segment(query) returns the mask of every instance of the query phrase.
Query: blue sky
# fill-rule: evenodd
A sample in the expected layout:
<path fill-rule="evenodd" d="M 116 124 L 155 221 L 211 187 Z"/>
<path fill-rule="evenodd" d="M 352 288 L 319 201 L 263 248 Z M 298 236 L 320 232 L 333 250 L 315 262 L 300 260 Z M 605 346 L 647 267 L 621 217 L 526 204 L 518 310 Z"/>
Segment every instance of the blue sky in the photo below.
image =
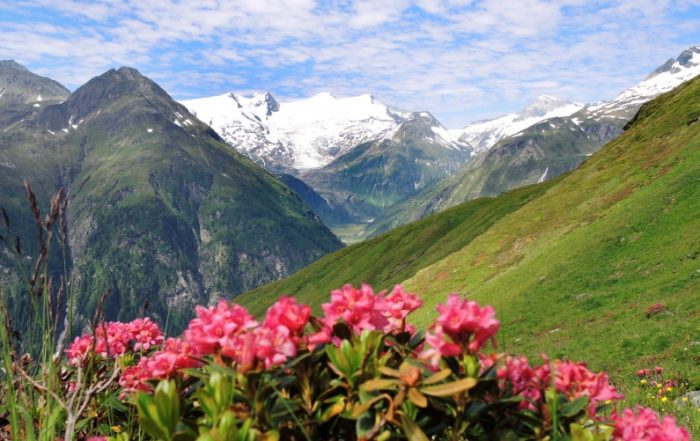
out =
<path fill-rule="evenodd" d="M 266 89 L 282 101 L 331 90 L 337 97 L 371 93 L 390 106 L 408 110 L 429 110 L 448 127 L 460 127 L 473 120 L 518 110 L 542 93 L 585 103 L 607 99 L 644 78 L 651 70 L 688 47 L 700 43 L 700 0 L 647 0 L 621 1 L 565 0 L 556 2 L 540 0 L 361 0 L 353 1 L 319 0 L 232 0 L 228 1 L 122 0 L 6 0 L 0 4 L 0 59 L 14 59 L 37 73 L 54 78 L 72 90 L 92 77 L 121 64 L 135 67 L 161 84 L 176 100 L 233 92 L 247 93 Z"/>

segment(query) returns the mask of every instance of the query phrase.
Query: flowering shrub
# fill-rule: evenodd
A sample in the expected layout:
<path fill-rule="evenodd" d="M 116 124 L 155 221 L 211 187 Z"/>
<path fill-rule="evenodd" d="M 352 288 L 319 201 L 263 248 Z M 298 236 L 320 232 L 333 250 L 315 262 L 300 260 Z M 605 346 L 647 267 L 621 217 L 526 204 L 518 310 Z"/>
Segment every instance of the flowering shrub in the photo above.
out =
<path fill-rule="evenodd" d="M 223 301 L 211 308 L 199 307 L 182 338 L 164 340 L 154 324 L 145 319 L 127 324 L 106 323 L 94 336 L 77 337 L 65 353 L 76 370 L 88 360 L 119 357 L 120 377 L 115 391 L 137 408 L 140 428 L 155 440 L 228 440 L 371 439 L 448 440 L 504 438 L 508 439 L 643 440 L 689 440 L 689 434 L 670 417 L 660 418 L 651 408 L 618 411 L 613 403 L 622 398 L 605 373 L 593 373 L 584 364 L 566 360 L 550 360 L 544 355 L 539 363 L 532 363 L 525 357 L 492 352 L 499 325 L 494 309 L 452 294 L 438 309 L 438 317 L 425 334 L 406 323 L 408 315 L 422 305 L 421 299 L 397 286 L 390 292 L 375 293 L 368 284 L 357 288 L 348 285 L 332 292 L 330 302 L 322 305 L 323 317 L 313 317 L 309 307 L 282 296 L 259 323 L 243 307 Z"/>

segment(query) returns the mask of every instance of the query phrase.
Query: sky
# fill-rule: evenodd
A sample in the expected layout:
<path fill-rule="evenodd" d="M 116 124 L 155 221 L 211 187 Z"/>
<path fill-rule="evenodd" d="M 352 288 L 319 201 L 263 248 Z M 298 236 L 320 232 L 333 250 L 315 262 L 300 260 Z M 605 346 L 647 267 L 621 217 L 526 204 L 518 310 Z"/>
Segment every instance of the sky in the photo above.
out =
<path fill-rule="evenodd" d="M 459 128 L 474 120 L 517 111 L 543 93 L 578 102 L 606 101 L 644 78 L 649 72 L 684 49 L 700 43 L 700 0 L 568 0 L 556 1 L 534 0 L 231 0 L 227 1 L 125 0 L 5 0 L 0 3 L 0 59 L 13 59 L 35 72 L 53 78 L 72 90 L 106 70 L 124 65 L 134 67 L 157 82 L 177 100 L 236 92 L 270 91 L 281 102 L 329 91 L 339 97 L 370 93 L 389 106 L 404 110 L 429 110 L 447 127 Z"/>

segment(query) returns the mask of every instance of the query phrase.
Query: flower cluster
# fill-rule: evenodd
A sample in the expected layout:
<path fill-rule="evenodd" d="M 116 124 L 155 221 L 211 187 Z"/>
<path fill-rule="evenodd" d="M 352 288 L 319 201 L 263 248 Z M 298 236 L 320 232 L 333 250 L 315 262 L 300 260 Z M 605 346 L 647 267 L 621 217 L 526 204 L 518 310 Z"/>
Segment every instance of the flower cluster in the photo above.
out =
<path fill-rule="evenodd" d="M 552 376 L 556 390 L 572 400 L 584 396 L 589 397 L 589 414 L 592 418 L 596 414 L 597 406 L 609 400 L 619 400 L 624 398 L 610 383 L 606 373 L 594 373 L 588 369 L 584 363 L 575 363 L 571 361 L 556 360 L 550 363 L 546 356 L 543 356 L 544 362 L 538 366 L 531 366 L 527 358 L 523 356 L 517 357 L 507 356 L 504 366 L 498 369 L 497 376 L 501 383 L 501 388 L 506 389 L 508 385 L 514 395 L 520 395 L 523 399 L 520 404 L 520 408 L 527 408 L 534 411 L 538 409 L 543 402 L 545 390 L 552 384 Z"/>
<path fill-rule="evenodd" d="M 171 378 L 182 369 L 201 366 L 201 364 L 196 357 L 197 354 L 191 345 L 181 339 L 169 338 L 164 343 L 161 349 L 148 356 L 143 356 L 136 366 L 127 367 L 122 373 L 119 383 L 124 392 L 145 391 L 150 391 L 152 388 L 148 382 L 152 380 L 158 380 Z"/>
<path fill-rule="evenodd" d="M 687 380 L 668 378 L 665 377 L 663 368 L 657 366 L 652 369 L 641 369 L 637 371 L 636 375 L 640 378 L 639 383 L 642 388 L 647 390 L 647 397 L 652 407 L 665 411 L 666 404 L 680 398 L 687 389 L 688 384 Z M 688 402 L 687 398 L 682 401 Z"/>
<path fill-rule="evenodd" d="M 354 334 L 358 335 L 365 331 L 379 330 L 385 333 L 402 332 L 410 329 L 406 322 L 406 317 L 421 306 L 423 302 L 414 294 L 405 292 L 401 286 L 397 285 L 387 297 L 384 292 L 375 294 L 371 286 L 364 284 L 358 289 L 348 284 L 339 289 L 331 292 L 331 302 L 321 305 L 325 315 L 322 319 L 323 329 L 310 337 L 310 343 L 315 344 L 332 342 L 336 344 L 340 344 L 340 339 L 332 336 L 334 326 L 342 321 Z"/>
<path fill-rule="evenodd" d="M 257 323 L 244 307 L 221 300 L 216 307 L 207 308 L 200 306 L 195 307 L 197 318 L 191 320 L 188 327 L 184 333 L 184 338 L 193 348 L 195 352 L 201 355 L 207 355 L 215 353 L 226 347 L 231 346 L 237 335 L 242 332 L 257 327 Z"/>
<path fill-rule="evenodd" d="M 656 412 L 648 408 L 639 407 L 635 410 L 629 409 L 625 409 L 622 414 L 614 417 L 614 439 L 621 441 L 690 441 L 690 434 L 685 428 L 677 426 L 674 418 L 670 416 L 664 416 L 661 420 Z"/>
<path fill-rule="evenodd" d="M 458 294 L 453 294 L 448 297 L 447 303 L 436 308 L 440 314 L 431 328 L 431 332 L 426 335 L 426 341 L 430 347 L 422 353 L 422 357 L 428 360 L 433 367 L 437 366 L 441 356 L 455 356 L 463 353 L 476 354 L 485 344 L 489 339 L 496 346 L 495 336 L 501 323 L 495 318 L 495 310 L 490 306 L 481 307 L 475 302 L 460 298 Z"/>
<path fill-rule="evenodd" d="M 314 318 L 310 307 L 284 295 L 269 308 L 263 320 L 257 321 L 244 307 L 224 301 L 210 307 L 199 306 L 182 337 L 164 339 L 157 325 L 148 319 L 138 319 L 130 323 L 108 322 L 100 325 L 93 335 L 77 337 L 66 351 L 70 363 L 80 367 L 92 352 L 105 361 L 132 351 L 134 356 L 121 358 L 118 365 L 123 367 L 119 382 L 121 397 L 137 392 L 147 392 L 134 401 L 137 406 L 156 400 L 197 399 L 181 409 L 203 408 L 208 418 L 193 419 L 193 415 L 170 415 L 169 428 L 179 427 L 180 422 L 196 420 L 201 434 L 219 433 L 221 422 L 238 412 L 251 420 L 245 430 L 273 432 L 280 428 L 280 439 L 298 438 L 301 433 L 283 410 L 279 397 L 320 409 L 320 420 L 310 419 L 304 430 L 315 430 L 318 437 L 372 437 L 380 430 L 401 436 L 420 429 L 432 434 L 449 427 L 467 438 L 506 429 L 523 436 L 554 434 L 570 435 L 569 428 L 592 420 L 596 427 L 608 426 L 604 440 L 689 440 L 689 434 L 670 417 L 661 418 L 652 409 L 640 407 L 605 417 L 602 405 L 622 398 L 605 373 L 593 373 L 584 363 L 565 360 L 550 360 L 543 354 L 540 364 L 533 364 L 526 357 L 483 352 L 489 340 L 494 344 L 500 324 L 493 309 L 453 294 L 437 308 L 438 316 L 422 341 L 417 333 L 410 339 L 401 339 L 398 335 L 411 330 L 406 317 L 422 305 L 421 299 L 397 286 L 389 293 L 375 293 L 368 284 L 357 288 L 347 285 L 331 293 L 331 301 L 322 305 L 323 317 Z M 659 390 L 663 397 L 678 387 L 676 381 L 664 380 L 662 367 L 637 371 L 642 384 Z M 230 367 L 242 374 L 223 379 L 205 369 L 192 380 L 186 374 L 207 364 Z M 407 401 L 416 417 L 402 413 L 402 425 L 394 427 L 384 422 Z M 376 425 L 368 430 L 351 420 L 369 412 Z M 475 424 L 472 432 L 455 417 L 466 414 Z M 284 382 L 269 387 L 270 378 L 278 378 L 282 366 Z M 558 413 L 559 424 L 553 424 L 552 416 L 559 405 L 568 411 Z M 518 424 L 520 411 L 529 425 Z M 151 418 L 150 414 L 140 409 L 140 418 Z M 296 369 L 283 367 L 292 359 Z M 581 398 L 579 407 L 566 405 Z M 165 422 L 149 420 L 147 427 Z M 237 399 L 227 395 L 234 389 Z M 332 343 L 318 351 L 317 346 Z M 249 411 L 254 404 L 255 418 Z"/>
<path fill-rule="evenodd" d="M 68 347 L 65 352 L 71 364 L 75 366 L 82 365 L 93 352 L 103 358 L 120 356 L 132 349 L 136 351 L 144 351 L 163 343 L 163 335 L 158 325 L 147 318 L 133 320 L 129 323 L 115 322 L 106 322 L 98 324 L 93 335 L 87 334 L 77 337 Z"/>

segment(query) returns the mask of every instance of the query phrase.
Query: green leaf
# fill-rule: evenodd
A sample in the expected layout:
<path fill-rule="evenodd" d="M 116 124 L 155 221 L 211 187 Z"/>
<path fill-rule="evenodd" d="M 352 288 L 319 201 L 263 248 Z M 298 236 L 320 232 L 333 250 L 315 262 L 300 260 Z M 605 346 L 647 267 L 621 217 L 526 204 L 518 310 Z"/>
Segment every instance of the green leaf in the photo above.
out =
<path fill-rule="evenodd" d="M 353 407 L 351 417 L 356 418 L 362 414 L 366 412 L 376 403 L 386 398 L 391 404 L 392 398 L 387 394 L 382 394 L 366 402 L 357 404 Z"/>
<path fill-rule="evenodd" d="M 437 383 L 449 377 L 452 373 L 453 372 L 449 369 L 444 369 L 432 375 L 423 381 L 424 386 L 425 385 L 429 385 Z"/>
<path fill-rule="evenodd" d="M 573 417 L 577 415 L 587 407 L 588 401 L 588 396 L 583 396 L 571 401 L 560 407 L 559 414 L 564 417 Z"/>
<path fill-rule="evenodd" d="M 401 415 L 402 427 L 406 436 L 409 441 L 429 441 L 428 437 L 425 434 L 419 426 L 411 419 L 405 415 Z"/>
<path fill-rule="evenodd" d="M 370 392 L 373 391 L 392 388 L 393 389 L 397 384 L 397 380 L 393 379 L 372 379 L 363 383 L 361 387 L 365 390 Z"/>
<path fill-rule="evenodd" d="M 365 438 L 374 431 L 374 428 L 376 419 L 373 413 L 369 412 L 363 412 L 359 417 L 356 422 L 356 433 L 359 438 Z"/>
<path fill-rule="evenodd" d="M 417 389 L 412 387 L 408 391 L 408 397 L 413 404 L 419 407 L 424 408 L 428 406 L 428 401 L 426 397 Z"/>
<path fill-rule="evenodd" d="M 423 388 L 421 390 L 424 394 L 437 397 L 445 397 L 455 395 L 468 390 L 475 386 L 478 381 L 474 378 L 469 377 L 451 382 Z"/>

